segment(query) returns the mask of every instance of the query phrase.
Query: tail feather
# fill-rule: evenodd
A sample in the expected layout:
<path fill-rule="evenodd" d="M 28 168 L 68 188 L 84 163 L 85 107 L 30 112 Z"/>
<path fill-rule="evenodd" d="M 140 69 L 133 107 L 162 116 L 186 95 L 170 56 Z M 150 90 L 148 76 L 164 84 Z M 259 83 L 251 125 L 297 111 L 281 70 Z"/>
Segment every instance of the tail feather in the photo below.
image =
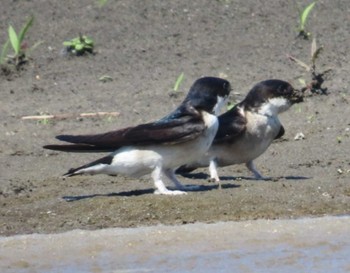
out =
<path fill-rule="evenodd" d="M 67 152 L 75 152 L 82 153 L 87 152 L 85 153 L 92 152 L 111 152 L 115 150 L 116 149 L 113 149 L 105 147 L 94 146 L 85 144 L 69 144 L 65 145 L 46 145 L 42 147 L 46 149 L 53 150 Z"/>
<path fill-rule="evenodd" d="M 114 157 L 110 155 L 105 157 L 104 157 L 97 160 L 84 165 L 77 168 L 71 168 L 66 174 L 65 172 L 64 176 L 72 177 L 70 176 L 80 175 L 84 173 L 82 170 L 95 166 L 100 165 L 98 164 L 110 165 L 112 162 L 113 158 Z M 86 173 L 91 173 L 91 174 L 95 171 L 91 170 L 90 172 L 87 171 Z"/>

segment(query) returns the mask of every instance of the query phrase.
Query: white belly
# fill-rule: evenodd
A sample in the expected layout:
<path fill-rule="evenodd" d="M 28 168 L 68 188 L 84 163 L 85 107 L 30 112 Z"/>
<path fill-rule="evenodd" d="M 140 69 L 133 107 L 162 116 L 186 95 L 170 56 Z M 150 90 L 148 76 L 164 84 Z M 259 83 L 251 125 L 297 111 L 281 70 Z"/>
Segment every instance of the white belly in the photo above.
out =
<path fill-rule="evenodd" d="M 191 166 L 203 167 L 208 166 L 211 159 L 215 158 L 218 166 L 229 166 L 229 165 L 245 163 L 255 159 L 265 152 L 279 132 L 281 125 L 277 117 L 264 116 L 260 115 L 255 115 L 253 116 L 247 116 L 247 119 L 251 121 L 251 122 L 247 124 L 247 128 L 245 134 L 231 143 L 227 142 L 212 145 L 207 154 L 196 161 L 198 163 L 188 164 Z"/>
<path fill-rule="evenodd" d="M 203 117 L 207 125 L 207 129 L 202 135 L 195 139 L 187 142 L 174 145 L 155 145 L 135 147 L 131 146 L 121 148 L 115 152 L 113 160 L 111 164 L 103 167 L 103 173 L 112 174 L 110 175 L 122 174 L 130 176 L 141 176 L 150 173 L 156 166 L 160 166 L 165 169 L 174 169 L 182 165 L 195 161 L 207 152 L 216 134 L 218 127 L 217 117 L 204 112 Z"/>

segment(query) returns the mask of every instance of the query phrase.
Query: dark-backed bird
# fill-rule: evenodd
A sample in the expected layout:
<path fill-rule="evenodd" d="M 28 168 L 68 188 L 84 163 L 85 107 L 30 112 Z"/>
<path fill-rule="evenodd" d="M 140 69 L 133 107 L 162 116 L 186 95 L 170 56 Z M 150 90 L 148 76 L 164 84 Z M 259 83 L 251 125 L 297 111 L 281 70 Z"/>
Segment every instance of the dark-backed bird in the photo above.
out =
<path fill-rule="evenodd" d="M 179 182 L 173 171 L 180 166 L 194 161 L 207 152 L 217 132 L 218 126 L 218 121 L 214 112 L 218 113 L 220 107 L 228 96 L 231 89 L 230 83 L 226 80 L 214 77 L 203 77 L 194 82 L 183 102 L 171 113 L 158 121 L 99 134 L 81 135 L 58 135 L 57 139 L 72 144 L 58 145 L 47 145 L 43 148 L 68 152 L 110 152 L 110 154 L 97 160 L 77 168 L 70 169 L 65 175 L 70 176 L 85 174 L 100 174 L 115 175 L 119 174 L 136 177 L 151 173 L 156 189 L 155 194 L 161 194 L 174 195 L 186 193 L 186 187 Z M 165 186 L 163 180 L 164 176 L 175 184 L 177 190 L 170 190 Z"/>
<path fill-rule="evenodd" d="M 216 168 L 237 164 L 245 163 L 247 168 L 254 174 L 255 179 L 265 179 L 255 167 L 253 161 L 265 152 L 273 141 L 283 136 L 285 132 L 284 128 L 278 117 L 279 114 L 287 110 L 295 103 L 301 102 L 303 98 L 302 92 L 296 90 L 287 82 L 280 80 L 273 79 L 260 82 L 251 89 L 243 101 L 237 104 L 231 109 L 218 117 L 219 124 L 219 128 L 212 145 L 206 154 L 192 163 L 181 166 L 176 173 L 184 173 L 192 171 L 200 167 L 209 167 L 210 179 L 217 182 L 221 181 Z"/>

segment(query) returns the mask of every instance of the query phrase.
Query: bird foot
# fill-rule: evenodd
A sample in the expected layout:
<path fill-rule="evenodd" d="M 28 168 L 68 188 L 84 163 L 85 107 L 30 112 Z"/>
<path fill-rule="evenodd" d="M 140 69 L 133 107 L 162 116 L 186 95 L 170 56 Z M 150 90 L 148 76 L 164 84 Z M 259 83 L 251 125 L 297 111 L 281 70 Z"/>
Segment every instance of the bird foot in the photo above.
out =
<path fill-rule="evenodd" d="M 253 177 L 256 179 L 254 180 L 267 181 L 272 180 L 272 178 L 270 177 L 265 177 L 260 175 L 258 176 Z"/>
<path fill-rule="evenodd" d="M 161 191 L 158 189 L 154 191 L 154 194 L 159 195 L 183 195 L 187 194 L 187 192 L 178 190 L 171 190 L 165 189 L 167 190 L 161 190 Z"/>
<path fill-rule="evenodd" d="M 209 182 L 214 183 L 219 183 L 220 181 L 221 180 L 217 177 L 212 177 L 208 179 Z"/>

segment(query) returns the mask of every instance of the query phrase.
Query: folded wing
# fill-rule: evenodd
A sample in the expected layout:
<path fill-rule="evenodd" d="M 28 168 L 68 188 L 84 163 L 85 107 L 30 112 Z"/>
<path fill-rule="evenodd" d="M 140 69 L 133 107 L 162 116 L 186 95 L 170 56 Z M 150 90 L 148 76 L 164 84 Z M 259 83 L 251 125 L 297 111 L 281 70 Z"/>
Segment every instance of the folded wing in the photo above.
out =
<path fill-rule="evenodd" d="M 101 134 L 91 135 L 60 135 L 55 138 L 67 142 L 74 144 L 62 145 L 49 145 L 43 147 L 47 149 L 74 152 L 111 152 L 123 146 L 134 146 L 159 144 L 164 145 L 172 145 L 188 141 L 197 138 L 205 129 L 205 125 L 200 115 L 186 115 L 175 119 L 163 120 L 157 122 L 144 124 L 133 127 L 126 128 Z"/>
<path fill-rule="evenodd" d="M 247 121 L 246 118 L 239 113 L 239 109 L 236 107 L 218 117 L 219 124 L 219 128 L 217 133 L 213 142 L 214 144 L 216 143 L 227 142 L 233 141 L 243 134 L 245 132 L 246 128 Z"/>

